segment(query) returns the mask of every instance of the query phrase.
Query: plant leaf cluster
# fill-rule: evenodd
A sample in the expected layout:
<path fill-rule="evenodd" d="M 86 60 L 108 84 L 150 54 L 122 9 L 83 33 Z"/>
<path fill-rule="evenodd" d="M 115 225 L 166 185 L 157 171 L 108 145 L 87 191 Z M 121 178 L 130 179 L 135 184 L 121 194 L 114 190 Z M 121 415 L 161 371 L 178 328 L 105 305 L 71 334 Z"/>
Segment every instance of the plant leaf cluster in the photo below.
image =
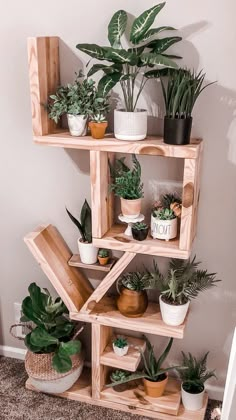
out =
<path fill-rule="evenodd" d="M 98 254 L 98 256 L 102 258 L 106 258 L 109 257 L 109 250 L 105 249 L 99 249 Z"/>
<path fill-rule="evenodd" d="M 142 222 L 137 222 L 132 225 L 132 229 L 137 230 L 145 230 L 149 227 L 148 226 L 146 223 Z"/>
<path fill-rule="evenodd" d="M 91 209 L 87 201 L 88 200 L 85 200 L 81 210 L 80 217 L 80 221 L 73 216 L 67 208 L 66 209 L 67 213 L 74 224 L 76 225 L 80 232 L 81 236 L 82 242 L 86 242 L 91 243 L 92 241 L 92 222 Z"/>
<path fill-rule="evenodd" d="M 191 393 L 198 393 L 203 391 L 205 382 L 212 377 L 216 377 L 214 370 L 207 370 L 207 360 L 209 352 L 204 355 L 198 359 L 190 353 L 186 354 L 182 351 L 182 356 L 183 360 L 182 365 L 185 369 L 177 369 L 179 375 L 183 383 L 184 390 Z"/>
<path fill-rule="evenodd" d="M 121 197 L 125 199 L 138 199 L 143 197 L 143 184 L 141 180 L 141 166 L 135 154 L 132 154 L 132 158 L 133 166 L 131 169 L 125 164 L 125 158 L 116 159 L 114 165 L 111 164 L 109 160 L 109 165 L 111 177 L 113 182 L 110 185 L 110 190 L 114 191 L 115 195 Z"/>
<path fill-rule="evenodd" d="M 172 220 L 176 218 L 176 216 L 172 209 L 166 208 L 160 208 L 156 210 L 153 210 L 153 216 L 159 220 Z"/>
<path fill-rule="evenodd" d="M 113 344 L 117 347 L 122 349 L 128 345 L 128 342 L 126 338 L 121 337 L 117 337 L 117 338 L 113 340 Z"/>
<path fill-rule="evenodd" d="M 123 383 L 124 380 L 125 382 L 125 379 L 129 376 L 129 372 L 121 370 L 117 370 L 113 372 L 112 371 L 110 378 L 113 383 L 112 386 L 114 386 L 114 382 L 118 382 Z"/>

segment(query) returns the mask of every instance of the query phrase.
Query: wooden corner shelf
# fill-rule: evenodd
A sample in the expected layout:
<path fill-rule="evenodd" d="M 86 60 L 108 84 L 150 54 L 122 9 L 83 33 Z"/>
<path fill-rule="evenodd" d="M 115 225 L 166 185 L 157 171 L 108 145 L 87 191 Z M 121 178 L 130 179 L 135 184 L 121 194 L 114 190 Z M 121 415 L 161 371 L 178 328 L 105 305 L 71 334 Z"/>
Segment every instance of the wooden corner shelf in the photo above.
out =
<path fill-rule="evenodd" d="M 79 254 L 75 254 L 69 259 L 68 264 L 73 267 L 77 267 L 85 269 L 93 270 L 98 271 L 109 272 L 116 262 L 118 260 L 114 257 L 110 258 L 109 263 L 103 266 L 98 263 L 92 264 L 85 264 L 81 262 L 80 256 Z"/>

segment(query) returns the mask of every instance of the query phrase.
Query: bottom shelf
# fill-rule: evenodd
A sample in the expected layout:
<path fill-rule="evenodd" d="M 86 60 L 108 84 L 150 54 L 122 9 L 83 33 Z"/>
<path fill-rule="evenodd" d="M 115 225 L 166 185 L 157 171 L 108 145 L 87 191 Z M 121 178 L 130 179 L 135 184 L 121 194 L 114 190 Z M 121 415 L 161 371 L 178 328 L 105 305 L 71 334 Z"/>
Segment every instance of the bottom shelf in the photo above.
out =
<path fill-rule="evenodd" d="M 112 389 L 107 389 L 101 392 L 101 399 L 93 399 L 92 396 L 91 377 L 91 373 L 89 369 L 84 369 L 82 374 L 78 381 L 67 391 L 61 394 L 54 394 L 57 396 L 90 404 L 131 413 L 161 420 L 204 420 L 206 410 L 208 401 L 208 397 L 206 393 L 205 397 L 204 406 L 201 410 L 194 412 L 185 410 L 181 403 L 180 406 L 179 411 L 177 416 L 150 410 L 150 405 L 148 409 L 145 401 L 146 397 L 143 400 L 143 408 L 140 407 L 142 399 L 139 399 L 139 408 L 134 405 L 134 397 L 129 400 L 126 397 L 124 402 L 121 395 L 125 393 L 116 392 Z M 32 386 L 29 378 L 26 383 L 26 388 L 33 391 L 40 392 Z M 156 400 L 149 398 L 149 402 L 152 400 Z"/>

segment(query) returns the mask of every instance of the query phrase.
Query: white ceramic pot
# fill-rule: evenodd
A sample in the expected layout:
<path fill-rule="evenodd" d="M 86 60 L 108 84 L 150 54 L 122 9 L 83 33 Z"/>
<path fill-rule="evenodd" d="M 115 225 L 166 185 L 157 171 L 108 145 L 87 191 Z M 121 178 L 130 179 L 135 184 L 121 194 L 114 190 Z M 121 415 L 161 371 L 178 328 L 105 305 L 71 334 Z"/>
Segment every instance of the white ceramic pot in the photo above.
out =
<path fill-rule="evenodd" d="M 73 136 L 85 136 L 87 131 L 87 118 L 84 117 L 84 115 L 77 115 L 67 114 L 68 125 L 70 133 Z"/>
<path fill-rule="evenodd" d="M 173 239 L 177 236 L 177 218 L 175 218 L 171 220 L 161 220 L 151 215 L 151 236 L 156 239 L 160 239 L 168 241 L 168 240 Z"/>
<path fill-rule="evenodd" d="M 114 352 L 116 355 L 121 357 L 126 355 L 128 351 L 129 347 L 128 345 L 123 348 L 120 348 L 114 345 L 114 342 L 113 344 L 113 348 Z"/>
<path fill-rule="evenodd" d="M 201 392 L 197 394 L 195 394 L 187 392 L 183 389 L 183 385 L 182 384 L 181 389 L 182 402 L 186 410 L 195 411 L 199 410 L 203 407 L 204 399 L 205 389 Z"/>
<path fill-rule="evenodd" d="M 92 243 L 87 243 L 83 242 L 82 243 L 80 239 L 78 239 L 78 245 L 81 262 L 85 264 L 95 264 L 97 261 L 98 248 L 96 247 L 94 247 Z"/>
<path fill-rule="evenodd" d="M 161 296 L 160 295 L 159 300 L 160 308 L 163 321 L 168 325 L 175 326 L 181 325 L 184 321 L 189 307 L 190 302 L 189 300 L 186 304 L 180 305 L 174 305 L 168 304 L 163 301 Z"/>
<path fill-rule="evenodd" d="M 114 134 L 117 139 L 121 140 L 136 141 L 145 139 L 147 135 L 147 111 L 141 109 L 134 112 L 127 112 L 123 109 L 118 110 L 114 110 Z"/>

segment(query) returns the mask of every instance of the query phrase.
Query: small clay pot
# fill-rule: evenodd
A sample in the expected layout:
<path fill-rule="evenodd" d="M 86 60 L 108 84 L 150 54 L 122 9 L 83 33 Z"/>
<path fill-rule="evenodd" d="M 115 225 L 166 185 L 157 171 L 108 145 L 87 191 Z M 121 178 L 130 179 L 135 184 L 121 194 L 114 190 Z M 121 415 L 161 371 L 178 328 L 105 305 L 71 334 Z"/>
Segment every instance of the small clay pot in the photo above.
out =
<path fill-rule="evenodd" d="M 102 257 L 98 256 L 99 264 L 103 266 L 107 265 L 107 264 L 109 260 L 109 256 L 107 257 Z"/>
<path fill-rule="evenodd" d="M 101 122 L 99 123 L 92 121 L 90 122 L 89 123 L 89 127 L 91 131 L 91 134 L 94 139 L 103 139 L 105 135 L 105 133 L 108 123 L 106 122 Z"/>
<path fill-rule="evenodd" d="M 163 380 L 159 381 L 151 381 L 145 378 L 143 380 L 145 393 L 149 396 L 155 398 L 161 397 L 164 393 L 168 381 L 168 377 L 167 374 L 162 374 L 166 376 L 165 377 Z"/>
<path fill-rule="evenodd" d="M 120 295 L 117 300 L 117 306 L 120 313 L 127 317 L 133 318 L 140 317 L 144 314 L 147 308 L 148 304 L 148 299 L 146 291 L 132 291 L 122 287 Z"/>
<path fill-rule="evenodd" d="M 149 229 L 148 227 L 144 229 L 140 230 L 136 229 L 132 227 L 132 235 L 135 240 L 142 241 L 146 239 L 148 234 L 148 229 Z"/>
<path fill-rule="evenodd" d="M 125 199 L 121 197 L 121 211 L 124 217 L 125 216 L 127 218 L 133 219 L 137 218 L 140 214 L 141 210 L 141 204 L 142 200 L 141 198 L 137 199 L 129 200 L 131 199 Z"/>

